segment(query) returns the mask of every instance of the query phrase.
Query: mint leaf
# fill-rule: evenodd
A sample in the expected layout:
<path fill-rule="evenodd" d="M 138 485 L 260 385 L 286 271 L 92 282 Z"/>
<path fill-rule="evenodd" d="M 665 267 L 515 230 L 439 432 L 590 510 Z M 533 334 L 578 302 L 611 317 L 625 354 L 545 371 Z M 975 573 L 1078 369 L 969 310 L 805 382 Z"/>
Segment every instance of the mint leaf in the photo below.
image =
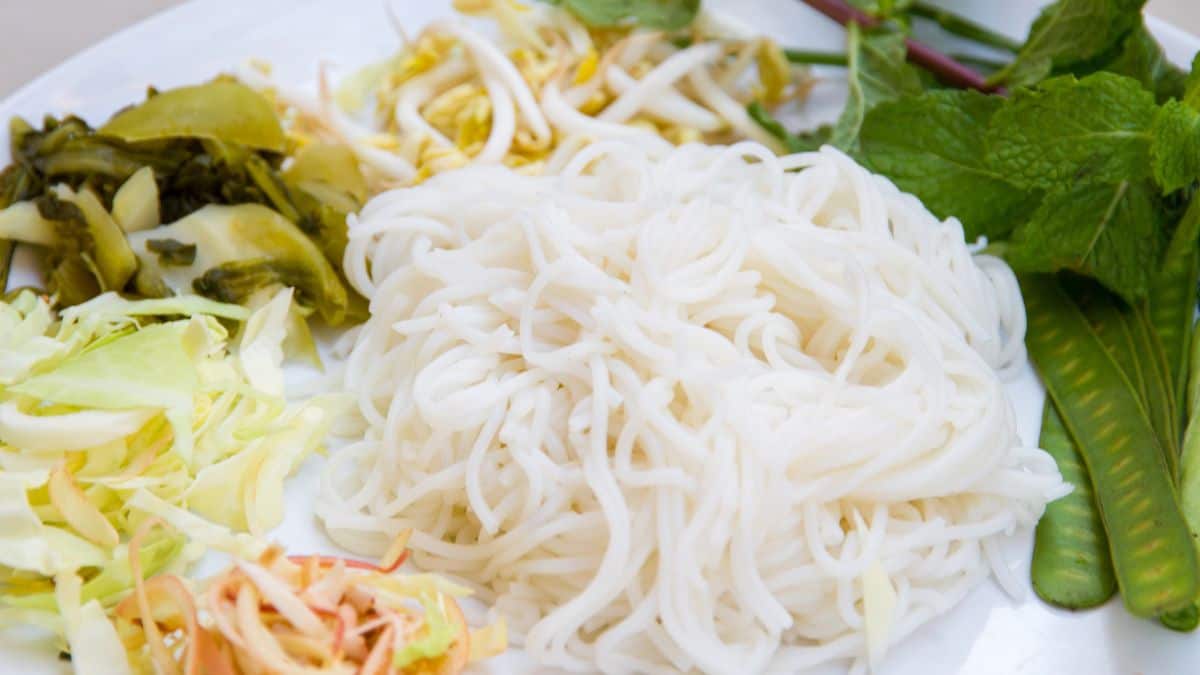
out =
<path fill-rule="evenodd" d="M 1152 130 L 1153 139 L 1151 148 L 1154 176 L 1165 194 L 1190 185 L 1200 177 L 1200 111 L 1173 99 L 1160 108 L 1155 118 Z"/>
<path fill-rule="evenodd" d="M 1049 189 L 1066 187 L 1081 183 L 1110 183 L 1149 176 L 1150 129 L 1156 113 L 1154 97 L 1134 80 L 1107 73 L 1098 73 L 1080 80 L 1067 76 L 1046 80 L 1037 90 L 1020 90 L 993 117 L 986 138 L 990 164 L 994 170 L 1019 187 Z"/>
<path fill-rule="evenodd" d="M 1141 21 L 1141 10 L 1146 0 L 1059 0 L 1044 9 L 1032 26 L 1025 44 L 1012 64 L 992 79 L 1014 86 L 1027 86 L 1035 84 L 1049 76 L 1055 67 L 1064 67 L 1099 56 L 1116 44 Z"/>
<path fill-rule="evenodd" d="M 862 159 L 868 167 L 891 178 L 898 187 L 917 196 L 939 218 L 954 216 L 962 223 L 968 240 L 982 235 L 994 239 L 1006 236 L 1017 223 L 1024 221 L 1036 206 L 1038 197 L 1013 186 L 986 163 L 984 136 L 990 119 L 1003 104 L 1001 98 L 970 91 L 941 90 L 881 104 L 867 114 L 860 137 Z"/>
<path fill-rule="evenodd" d="M 1060 193 L 1049 195 L 1029 220 L 1017 228 L 1011 240 L 1007 255 L 1008 262 L 1019 272 L 1049 272 L 1068 270 L 1092 277 L 1131 303 L 1144 296 L 1161 259 L 1166 223 L 1156 197 L 1154 187 L 1146 182 L 1122 181 L 1114 184 L 1080 185 Z"/>
<path fill-rule="evenodd" d="M 1159 44 L 1144 26 L 1139 24 L 1124 38 L 1115 54 L 1097 64 L 1090 70 L 1085 71 L 1079 68 L 1071 68 L 1076 75 L 1081 76 L 1097 70 L 1103 70 L 1132 78 L 1140 82 L 1144 88 L 1155 93 L 1156 102 L 1162 103 L 1172 98 L 1182 98 L 1187 74 L 1170 63 Z"/>
<path fill-rule="evenodd" d="M 551 4 L 564 7 L 584 23 L 593 27 L 610 27 L 633 23 L 644 27 L 665 30 L 675 30 L 688 26 L 695 18 L 700 8 L 700 0 L 543 0 Z"/>
<path fill-rule="evenodd" d="M 863 35 L 857 24 L 851 23 L 849 27 L 848 67 L 849 97 L 845 108 L 834 126 L 831 141 L 834 145 L 851 153 L 857 148 L 858 133 L 869 109 L 883 102 L 921 93 L 922 85 L 917 71 L 906 62 L 906 48 L 903 35 L 885 34 Z"/>
<path fill-rule="evenodd" d="M 1194 58 L 1191 71 L 1186 80 L 1182 100 L 1185 104 L 1194 109 L 1200 110 L 1200 52 Z"/>

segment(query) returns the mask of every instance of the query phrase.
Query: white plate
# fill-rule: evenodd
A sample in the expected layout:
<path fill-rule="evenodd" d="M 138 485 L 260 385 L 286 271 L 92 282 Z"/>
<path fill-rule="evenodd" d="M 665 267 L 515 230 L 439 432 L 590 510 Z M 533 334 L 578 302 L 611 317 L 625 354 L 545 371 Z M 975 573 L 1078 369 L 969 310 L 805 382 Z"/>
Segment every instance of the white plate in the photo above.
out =
<path fill-rule="evenodd" d="M 381 58 L 398 46 L 380 0 L 196 0 L 137 25 L 80 54 L 21 89 L 0 106 L 0 121 L 19 114 L 36 123 L 44 115 L 73 113 L 99 123 L 118 108 L 140 99 L 148 85 L 166 87 L 201 81 L 250 58 L 269 59 L 282 81 L 312 82 L 318 62 L 347 68 Z M 1028 590 L 1023 599 L 1010 599 L 988 582 L 947 614 L 923 627 L 890 654 L 883 675 L 1006 674 L 1174 675 L 1196 671 L 1200 658 L 1200 636 L 1174 634 L 1154 623 L 1133 618 L 1115 601 L 1099 610 L 1076 614 L 1047 607 Z M 788 45 L 835 50 L 843 48 L 842 30 L 795 0 L 713 0 L 719 6 Z M 288 484 L 288 519 L 273 535 L 296 552 L 336 551 L 318 528 L 311 509 L 320 462 L 313 460 Z M 963 13 L 1020 38 L 1041 3 L 1036 0 L 943 0 Z M 69 670 L 40 644 L 17 641 L 11 635 L 0 637 L 0 675 L 56 673 Z M 1008 388 L 1017 410 L 1021 435 L 1027 444 L 1036 442 L 1043 393 L 1030 368 Z M 449 1 L 396 0 L 395 7 L 407 30 L 414 33 L 429 20 L 450 13 Z M 1175 62 L 1189 65 L 1200 40 L 1152 18 L 1151 27 Z M 1027 579 L 1031 533 L 1023 533 L 1007 552 L 1018 574 Z M 486 669 L 498 673 L 530 673 L 531 665 L 518 654 L 509 654 Z M 15 269 L 13 284 L 34 281 L 32 259 L 22 254 Z M 814 121 L 837 111 L 835 99 L 811 113 Z M 0 147 L 7 147 L 7 131 L 0 131 Z"/>

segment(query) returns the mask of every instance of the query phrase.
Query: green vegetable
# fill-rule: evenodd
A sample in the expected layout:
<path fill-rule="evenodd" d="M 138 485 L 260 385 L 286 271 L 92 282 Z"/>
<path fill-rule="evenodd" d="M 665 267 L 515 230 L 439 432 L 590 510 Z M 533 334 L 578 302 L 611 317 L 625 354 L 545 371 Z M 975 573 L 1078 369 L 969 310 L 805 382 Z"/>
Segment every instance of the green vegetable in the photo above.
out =
<path fill-rule="evenodd" d="M 1168 628 L 1180 632 L 1190 632 L 1195 630 L 1200 624 L 1200 608 L 1193 604 L 1180 610 L 1166 613 L 1159 617 L 1162 624 Z"/>
<path fill-rule="evenodd" d="M 1015 225 L 1025 220 L 1036 206 L 1038 196 L 1016 188 L 986 162 L 984 136 L 991 118 L 1003 106 L 999 98 L 968 91 L 930 91 L 920 95 L 881 104 L 867 114 L 860 136 L 861 152 L 864 162 L 873 170 L 889 176 L 902 189 L 917 195 L 934 214 L 942 218 L 956 216 L 962 222 L 968 239 L 984 236 L 995 238 L 1007 236 Z"/>
<path fill-rule="evenodd" d="M 296 287 L 300 302 L 317 310 L 325 321 L 336 325 L 345 319 L 348 306 L 347 294 L 336 272 L 318 248 L 294 225 L 275 211 L 256 204 L 244 204 L 239 206 L 207 206 L 172 224 L 146 231 L 131 234 L 129 239 L 139 253 L 141 264 L 176 292 L 198 291 L 213 298 L 240 302 L 257 289 L 282 283 Z M 183 245 L 197 247 L 193 263 L 185 266 L 161 266 L 156 256 L 141 253 L 150 239 L 171 239 Z"/>
<path fill-rule="evenodd" d="M 765 130 L 783 143 L 789 153 L 803 152 L 817 149 L 825 140 L 818 134 L 805 138 L 788 132 L 782 124 L 770 114 L 760 102 L 755 101 L 747 106 L 747 112 L 751 118 Z"/>
<path fill-rule="evenodd" d="M 417 597 L 425 613 L 425 631 L 423 635 L 396 651 L 392 659 L 392 668 L 401 669 L 420 660 L 437 658 L 448 650 L 453 642 L 457 631 L 441 602 L 440 596 L 428 590 L 423 590 Z"/>
<path fill-rule="evenodd" d="M 1145 372 L 1147 393 L 1146 410 L 1155 428 L 1164 453 L 1165 462 L 1173 479 L 1178 479 L 1178 461 L 1182 423 L 1179 417 L 1174 385 L 1175 373 L 1168 371 L 1167 359 L 1161 338 L 1156 332 L 1144 307 L 1134 307 L 1133 312 L 1133 323 L 1136 349 L 1145 364 Z"/>
<path fill-rule="evenodd" d="M 1190 395 L 1188 401 L 1189 418 L 1184 438 L 1181 460 L 1180 498 L 1183 512 L 1193 533 L 1200 533 L 1200 396 L 1195 395 L 1200 388 L 1200 340 L 1194 333 L 1190 351 L 1188 370 Z M 1193 538 L 1197 547 L 1200 548 L 1200 539 Z"/>
<path fill-rule="evenodd" d="M 1155 179 L 1165 194 L 1191 185 L 1200 175 L 1200 111 L 1173 99 L 1160 108 L 1153 122 L 1151 151 Z"/>
<path fill-rule="evenodd" d="M 587 25 L 595 27 L 609 27 L 630 24 L 634 24 L 649 28 L 668 30 L 676 30 L 685 27 L 693 21 L 700 9 L 700 0 L 543 0 L 551 4 L 564 7 Z"/>
<path fill-rule="evenodd" d="M 1075 279 L 1063 281 L 1063 286 L 1086 317 L 1096 336 L 1120 370 L 1135 395 L 1144 416 L 1154 428 L 1156 440 L 1172 478 L 1177 477 L 1177 461 L 1180 431 L 1174 403 L 1173 378 L 1166 375 L 1166 359 L 1161 341 L 1152 328 L 1144 307 L 1127 305 L 1091 281 Z"/>
<path fill-rule="evenodd" d="M 914 16 L 930 20 L 947 32 L 974 42 L 1002 50 L 1017 53 L 1023 46 L 1018 42 L 967 19 L 941 8 L 921 2 L 912 2 L 907 11 Z"/>
<path fill-rule="evenodd" d="M 1192 338 L 1194 316 L 1196 309 L 1196 289 L 1200 279 L 1200 251 L 1197 247 L 1200 240 L 1200 200 L 1193 199 L 1177 227 L 1145 301 L 1147 316 L 1162 344 L 1167 373 L 1172 374 L 1171 384 L 1176 400 L 1176 418 L 1181 424 L 1188 412 L 1186 400 L 1187 378 L 1186 353 Z"/>
<path fill-rule="evenodd" d="M 55 191 L 58 198 L 76 206 L 83 215 L 92 246 L 88 253 L 99 271 L 98 279 L 105 290 L 119 290 L 123 288 L 136 271 L 136 259 L 124 237 L 124 233 L 91 190 L 85 189 L 75 192 L 66 186 L 58 186 Z"/>
<path fill-rule="evenodd" d="M 122 290 L 136 272 L 137 262 L 125 239 L 123 232 L 89 189 L 76 192 L 66 185 L 59 185 L 38 200 L 37 207 L 41 217 L 54 223 L 55 230 L 54 245 L 49 260 L 52 270 L 49 281 L 49 289 L 63 304 L 76 304 L 106 290 Z"/>
<path fill-rule="evenodd" d="M 1162 239 L 1166 222 L 1157 202 L 1156 190 L 1144 181 L 1123 181 L 1115 184 L 1087 184 L 1047 196 L 1028 221 L 1018 226 L 1013 235 L 1007 258 L 1016 270 L 1028 272 L 1046 272 L 1070 270 L 1096 279 L 1131 303 L 1146 294 L 1165 245 Z"/>
<path fill-rule="evenodd" d="M 1136 395 L 1079 310 L 1051 276 L 1021 278 L 1029 317 L 1028 349 L 1072 437 L 1076 440 L 1094 486 L 1095 494 L 1109 539 L 1114 569 L 1127 608 L 1137 616 L 1155 616 L 1185 608 L 1200 587 L 1195 549 L 1152 428 L 1145 418 Z"/>
<path fill-rule="evenodd" d="M 1115 54 L 1108 58 L 1101 58 L 1099 62 L 1091 62 L 1072 67 L 1071 71 L 1081 77 L 1089 73 L 1103 70 L 1135 79 L 1146 89 L 1154 93 L 1157 102 L 1163 103 L 1172 98 L 1182 98 L 1186 74 L 1168 61 L 1161 47 L 1143 24 L 1139 24 L 1124 39 Z"/>
<path fill-rule="evenodd" d="M 54 222 L 43 217 L 34 203 L 26 201 L 15 203 L 0 211 L 0 239 L 28 243 L 43 246 L 53 246 L 57 241 Z"/>
<path fill-rule="evenodd" d="M 173 239 L 147 239 L 146 244 L 147 251 L 157 254 L 160 266 L 189 266 L 193 264 L 196 258 L 197 248 L 195 244 L 185 244 Z"/>
<path fill-rule="evenodd" d="M 143 105 L 120 113 L 98 133 L 76 118 L 48 119 L 40 131 L 18 119 L 11 122 L 14 165 L 0 175 L 0 190 L 19 199 L 37 199 L 37 216 L 25 205 L 0 218 L 0 241 L 11 235 L 51 246 L 45 255 L 48 288 L 64 306 L 81 303 L 109 289 L 155 297 L 192 289 L 191 281 L 211 268 L 238 258 L 227 253 L 233 242 L 219 243 L 220 252 L 208 254 L 198 245 L 195 260 L 200 269 L 190 269 L 191 247 L 198 242 L 163 233 L 145 234 L 163 222 L 177 222 L 210 205 L 262 204 L 279 212 L 319 249 L 329 263 L 317 269 L 297 261 L 291 248 L 281 254 L 292 262 L 282 266 L 275 254 L 265 256 L 293 278 L 302 273 L 307 281 L 300 300 L 320 308 L 324 321 L 358 319 L 365 302 L 349 293 L 338 272 L 347 240 L 346 216 L 362 206 L 367 186 L 354 156 L 347 148 L 321 145 L 306 146 L 283 170 L 283 140 L 276 115 L 264 98 L 235 82 L 220 80 L 208 84 L 155 94 Z M 178 241 L 176 245 L 159 260 L 145 247 L 147 239 Z M 164 265 L 191 272 L 184 280 L 162 272 Z M 91 194 L 81 209 L 68 194 Z M 128 232 L 134 251 L 118 240 Z M 255 248 L 245 256 L 262 257 Z M 208 107 L 222 109 L 208 117 Z"/>
<path fill-rule="evenodd" d="M 1140 25 L 1142 7 L 1146 0 L 1058 0 L 1044 9 L 1032 26 L 1026 41 L 1018 53 L 1017 59 L 994 79 L 1012 86 L 1024 86 L 1036 83 L 1049 76 L 1054 68 L 1061 68 L 1092 59 L 1104 53 L 1120 42 L 1128 32 Z"/>
<path fill-rule="evenodd" d="M 7 287 L 11 264 L 11 260 L 15 250 L 15 242 L 10 240 L 0 239 L 0 293 L 2 293 Z"/>
<path fill-rule="evenodd" d="M 352 150 L 341 145 L 311 144 L 298 151 L 282 174 L 284 180 L 344 212 L 357 211 L 369 197 L 367 184 Z"/>
<path fill-rule="evenodd" d="M 848 65 L 848 57 L 842 53 L 805 50 L 790 48 L 785 48 L 784 51 L 785 58 L 791 63 L 797 64 L 820 65 L 825 65 L 845 67 Z"/>
<path fill-rule="evenodd" d="M 1052 401 L 1048 399 L 1045 404 L 1039 445 L 1055 459 L 1064 481 L 1074 488 L 1070 494 L 1050 503 L 1037 525 L 1031 572 L 1033 586 L 1039 597 L 1052 604 L 1072 609 L 1079 609 L 1097 606 L 1107 601 L 1117 589 L 1108 546 L 1108 541 L 1092 490 L 1091 480 L 1078 449 L 1068 433 Z"/>
<path fill-rule="evenodd" d="M 848 69 L 849 96 L 846 106 L 833 128 L 831 142 L 840 149 L 851 150 L 857 148 L 859 131 L 868 111 L 881 103 L 903 97 L 920 94 L 923 88 L 916 70 L 905 62 L 906 49 L 903 36 L 898 34 L 864 34 L 857 24 L 851 23 L 848 29 Z"/>
<path fill-rule="evenodd" d="M 1184 91 L 1182 99 L 1185 104 L 1195 109 L 1200 110 L 1200 52 L 1193 59 L 1192 68 L 1184 83 Z"/>
<path fill-rule="evenodd" d="M 161 409 L 171 423 L 175 436 L 176 451 L 185 458 L 191 457 L 193 398 L 198 376 L 191 357 L 184 347 L 183 340 L 187 322 L 153 325 L 74 355 L 49 372 L 37 375 L 9 387 L 8 391 L 41 400 L 84 408 L 107 410 Z"/>
<path fill-rule="evenodd" d="M 125 232 L 134 232 L 153 228 L 160 224 L 159 195 L 153 168 L 145 165 L 122 184 L 113 197 L 112 216 Z"/>
<path fill-rule="evenodd" d="M 1068 76 L 1045 81 L 1035 90 L 1020 90 L 993 116 L 986 138 L 991 166 L 1018 187 L 1030 189 L 1070 188 L 1092 183 L 1111 183 L 1149 176 L 1150 130 L 1156 111 L 1153 96 L 1132 80 L 1108 73 L 1098 73 L 1079 80 Z"/>
<path fill-rule="evenodd" d="M 291 291 L 283 291 L 255 312 L 191 296 L 133 302 L 109 293 L 54 315 L 46 301 L 30 292 L 19 293 L 14 303 L 0 303 L 0 454 L 9 459 L 0 475 L 0 612 L 62 609 L 62 593 L 72 591 L 78 602 L 111 606 L 127 595 L 133 582 L 125 542 L 147 517 L 160 516 L 178 530 L 172 534 L 157 532 L 143 543 L 140 556 L 147 573 L 179 573 L 208 546 L 238 554 L 262 552 L 264 542 L 230 532 L 230 527 L 260 533 L 280 523 L 283 515 L 282 483 L 285 477 L 319 446 L 340 406 L 340 399 L 325 398 L 294 405 L 286 402 L 282 385 L 282 351 L 291 309 Z M 228 332 L 214 317 L 246 321 L 237 357 L 226 353 Z M 79 571 L 88 579 L 72 589 L 70 578 Z M 186 319 L 164 322 L 167 317 L 192 314 Z"/>
<path fill-rule="evenodd" d="M 127 143 L 182 138 L 199 138 L 215 140 L 273 152 L 284 152 L 286 140 L 278 118 L 270 102 L 252 89 L 236 81 L 218 79 L 205 84 L 184 87 L 150 95 L 144 103 L 121 111 L 99 130 L 100 134 L 117 138 Z"/>

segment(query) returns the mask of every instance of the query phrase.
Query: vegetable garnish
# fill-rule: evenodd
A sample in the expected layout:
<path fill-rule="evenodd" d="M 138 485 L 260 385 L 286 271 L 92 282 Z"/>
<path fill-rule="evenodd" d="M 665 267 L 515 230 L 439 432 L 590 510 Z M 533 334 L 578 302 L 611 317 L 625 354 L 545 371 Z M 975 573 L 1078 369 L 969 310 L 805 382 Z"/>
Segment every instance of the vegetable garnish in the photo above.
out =
<path fill-rule="evenodd" d="M 455 599 L 470 594 L 467 590 L 429 575 L 395 576 L 386 561 L 377 568 L 354 560 L 316 556 L 285 556 L 280 548 L 270 547 L 253 561 L 239 560 L 221 574 L 194 584 L 169 573 L 149 578 L 134 574 L 134 593 L 116 606 L 113 620 L 126 658 L 135 673 L 334 673 L 431 673 L 449 675 L 461 672 L 468 663 L 491 657 L 507 648 L 504 621 L 472 632 Z M 128 556 L 134 569 L 140 568 L 139 542 L 150 534 L 157 521 L 148 519 L 131 539 Z M 402 533 L 397 545 L 401 550 L 408 536 Z"/>
<path fill-rule="evenodd" d="M 990 249 L 1023 275 L 1029 323 L 1028 350 L 1050 393 L 1044 413 L 1042 441 L 1077 491 L 1049 508 L 1038 529 L 1032 572 L 1034 587 L 1045 601 L 1075 609 L 1104 603 L 1118 585 L 1127 607 L 1139 616 L 1156 616 L 1171 629 L 1192 630 L 1200 620 L 1200 576 L 1194 542 L 1200 534 L 1195 495 L 1196 407 L 1185 402 L 1189 379 L 1185 355 L 1193 337 L 1200 262 L 1200 200 L 1195 198 L 1200 175 L 1200 59 L 1189 74 L 1169 64 L 1141 18 L 1142 2 L 1056 1 L 1041 13 L 1023 44 L 1014 44 L 947 12 L 917 3 L 878 3 L 868 18 L 842 0 L 807 0 L 809 4 L 844 22 L 859 21 L 870 29 L 849 25 L 850 102 L 832 139 L 858 159 L 922 200 L 938 216 L 959 218 L 968 236 L 986 238 Z M 914 73 L 947 79 L 946 62 L 922 63 L 909 52 L 909 60 L 929 72 L 889 62 L 887 68 L 866 69 L 858 55 L 867 41 L 901 40 L 911 23 L 930 20 L 963 38 L 1011 53 L 1012 61 L 997 65 L 987 83 L 1002 95 L 929 87 L 910 88 Z M 853 83 L 866 73 L 885 96 L 857 96 Z M 861 119 L 857 128 L 843 121 Z"/>
<path fill-rule="evenodd" d="M 346 238 L 346 217 L 366 199 L 365 184 L 353 155 L 344 147 L 311 146 L 293 154 L 271 102 L 242 83 L 222 77 L 210 83 L 151 93 L 145 103 L 122 110 L 97 131 L 78 118 L 47 119 L 40 131 L 18 118 L 11 122 L 13 164 L 0 177 L 0 238 L 38 246 L 47 266 L 47 288 L 61 306 L 76 305 L 109 290 L 151 298 L 196 293 L 220 300 L 242 303 L 258 293 L 287 285 L 297 288 L 297 303 L 317 311 L 324 322 L 335 325 L 358 319 L 362 312 L 338 275 Z M 0 247 L 0 273 L 6 270 L 8 246 Z"/>
<path fill-rule="evenodd" d="M 261 535 L 283 520 L 283 479 L 320 446 L 342 403 L 332 396 L 293 404 L 284 399 L 281 366 L 293 291 L 280 291 L 256 311 L 192 296 L 133 302 L 108 293 L 55 315 L 47 300 L 27 290 L 0 304 L 0 508 L 0 609 L 34 612 L 64 611 L 62 580 L 78 578 L 80 617 L 88 618 L 92 601 L 107 609 L 122 600 L 144 575 L 181 571 L 208 548 L 254 557 L 265 548 L 254 535 Z M 244 322 L 236 357 L 228 352 L 229 333 L 221 320 Z M 149 518 L 160 518 L 174 527 L 137 537 L 134 532 Z M 68 620 L 65 635 L 74 647 L 76 643 Z"/>

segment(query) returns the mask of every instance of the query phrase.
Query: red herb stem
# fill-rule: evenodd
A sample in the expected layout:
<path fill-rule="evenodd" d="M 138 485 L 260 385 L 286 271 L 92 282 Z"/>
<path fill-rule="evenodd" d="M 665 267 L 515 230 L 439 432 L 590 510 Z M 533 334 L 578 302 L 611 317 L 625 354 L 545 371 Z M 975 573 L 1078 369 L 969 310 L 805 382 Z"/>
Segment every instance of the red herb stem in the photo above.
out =
<path fill-rule="evenodd" d="M 906 38 L 907 56 L 909 61 L 929 71 L 944 83 L 955 87 L 975 89 L 987 93 L 1005 93 L 1003 88 L 989 84 L 985 77 L 971 68 L 936 50 L 916 40 Z M 881 24 L 878 19 L 852 6 L 844 0 L 803 0 L 806 4 L 844 26 L 853 21 L 866 28 L 873 28 Z"/>

